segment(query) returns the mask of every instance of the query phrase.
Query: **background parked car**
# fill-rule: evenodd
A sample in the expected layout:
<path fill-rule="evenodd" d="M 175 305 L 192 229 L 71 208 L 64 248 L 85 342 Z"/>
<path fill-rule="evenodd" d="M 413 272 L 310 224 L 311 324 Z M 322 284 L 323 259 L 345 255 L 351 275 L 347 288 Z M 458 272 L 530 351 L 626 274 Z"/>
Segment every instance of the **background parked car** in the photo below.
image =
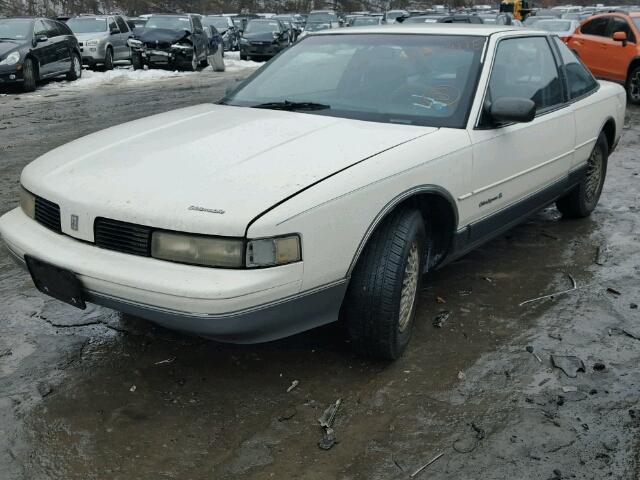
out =
<path fill-rule="evenodd" d="M 202 23 L 205 28 L 209 26 L 214 26 L 221 36 L 224 44 L 224 50 L 228 51 L 233 50 L 238 50 L 241 36 L 239 28 L 235 24 L 231 17 L 225 16 L 206 16 L 202 18 Z"/>
<path fill-rule="evenodd" d="M 113 69 L 114 61 L 131 60 L 131 51 L 127 43 L 131 35 L 131 31 L 126 21 L 119 15 L 99 15 L 95 16 L 81 16 L 72 18 L 67 21 L 67 25 L 73 32 L 79 42 L 83 63 L 91 68 L 101 66 L 106 70 Z"/>
<path fill-rule="evenodd" d="M 403 24 L 422 23 L 459 23 L 482 24 L 483 22 L 482 18 L 478 15 L 460 14 L 456 14 L 452 15 L 430 15 L 411 17 L 404 20 Z"/>
<path fill-rule="evenodd" d="M 276 19 L 254 19 L 249 21 L 243 34 L 240 44 L 240 59 L 245 60 L 253 57 L 268 58 L 272 57 L 290 45 L 289 31 L 282 22 Z"/>
<path fill-rule="evenodd" d="M 280 20 L 288 27 L 290 31 L 290 35 L 292 43 L 296 41 L 303 30 L 303 26 L 302 19 L 293 15 L 277 15 L 272 18 Z"/>
<path fill-rule="evenodd" d="M 556 34 L 562 39 L 566 41 L 567 38 L 572 35 L 580 23 L 576 20 L 560 19 L 548 20 L 542 20 L 536 23 L 534 28 L 537 29 L 551 32 Z"/>
<path fill-rule="evenodd" d="M 596 15 L 584 21 L 567 41 L 568 46 L 576 53 L 596 77 L 617 82 L 625 85 L 629 101 L 635 104 L 640 104 L 640 46 L 636 43 L 640 37 L 640 12 L 634 12 L 630 14 L 614 13 Z"/>
<path fill-rule="evenodd" d="M 43 79 L 66 75 L 68 80 L 75 80 L 81 77 L 82 69 L 80 49 L 76 38 L 67 25 L 58 21 L 44 18 L 2 18 L 0 22 L 0 85 L 13 84 L 21 84 L 24 91 L 35 91 L 38 82 Z"/>
<path fill-rule="evenodd" d="M 129 44 L 132 49 L 132 62 L 134 69 L 139 69 L 146 65 L 150 68 L 166 67 L 194 71 L 200 66 L 206 65 L 209 51 L 209 38 L 205 32 L 200 19 L 200 15 L 190 14 L 182 15 L 154 15 L 150 17 L 143 28 L 137 28 L 133 33 L 134 38 L 129 40 Z"/>

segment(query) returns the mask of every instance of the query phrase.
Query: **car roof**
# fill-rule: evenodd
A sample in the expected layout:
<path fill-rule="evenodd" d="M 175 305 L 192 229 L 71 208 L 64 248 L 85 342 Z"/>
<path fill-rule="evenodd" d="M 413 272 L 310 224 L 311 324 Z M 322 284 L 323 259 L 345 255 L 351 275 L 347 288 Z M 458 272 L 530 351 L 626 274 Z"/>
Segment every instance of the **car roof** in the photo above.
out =
<path fill-rule="evenodd" d="M 348 28 L 344 29 L 336 29 L 313 32 L 314 35 L 348 34 L 352 32 L 357 34 L 368 33 L 401 34 L 432 34 L 436 33 L 442 35 L 457 35 L 488 36 L 496 33 L 507 32 L 531 32 L 536 30 L 530 30 L 514 26 L 501 26 L 482 24 L 455 24 L 433 23 L 426 24 L 418 23 L 411 23 L 406 25 L 391 24 L 369 27 L 356 27 L 358 30 Z M 545 32 L 536 31 L 544 35 Z"/>

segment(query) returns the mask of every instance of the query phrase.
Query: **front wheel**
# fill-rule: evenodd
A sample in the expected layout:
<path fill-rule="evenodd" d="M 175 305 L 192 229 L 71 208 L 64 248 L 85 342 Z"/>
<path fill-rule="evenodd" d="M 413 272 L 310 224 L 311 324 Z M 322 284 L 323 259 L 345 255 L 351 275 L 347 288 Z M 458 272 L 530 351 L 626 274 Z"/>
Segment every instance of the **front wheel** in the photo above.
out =
<path fill-rule="evenodd" d="M 132 53 L 131 60 L 132 65 L 134 70 L 140 70 L 144 68 L 144 65 L 143 60 L 141 55 L 136 53 Z"/>
<path fill-rule="evenodd" d="M 104 70 L 106 71 L 113 70 L 114 66 L 114 63 L 113 52 L 111 48 L 107 48 L 104 63 Z"/>
<path fill-rule="evenodd" d="M 248 60 L 249 57 L 246 54 L 240 53 L 240 60 L 244 60 L 244 61 Z"/>
<path fill-rule="evenodd" d="M 399 358 L 404 351 L 410 339 L 414 321 L 418 292 L 421 284 L 424 253 L 427 243 L 424 222 L 419 211 L 411 209 L 403 209 L 384 220 L 369 240 L 353 272 L 343 306 L 343 315 L 349 335 L 356 350 L 360 353 L 370 357 L 391 360 Z"/>
<path fill-rule="evenodd" d="M 640 104 L 640 66 L 635 66 L 637 67 L 632 68 L 627 81 L 626 87 L 627 91 L 627 95 L 629 102 L 636 105 Z"/>
<path fill-rule="evenodd" d="M 70 81 L 74 81 L 80 78 L 82 74 L 82 63 L 80 58 L 77 53 L 73 53 L 71 59 L 71 64 L 70 69 L 65 78 Z"/>
<path fill-rule="evenodd" d="M 32 92 L 36 90 L 37 82 L 38 79 L 37 70 L 33 60 L 31 58 L 27 58 L 24 62 L 23 67 L 23 79 L 22 90 L 25 92 Z"/>
<path fill-rule="evenodd" d="M 199 63 L 199 62 L 196 50 L 194 49 L 192 53 L 191 59 L 190 62 L 185 65 L 185 70 L 193 72 L 197 71 Z"/>
<path fill-rule="evenodd" d="M 596 144 L 588 160 L 585 175 L 581 182 L 568 193 L 556 201 L 556 206 L 563 216 L 569 218 L 583 218 L 589 216 L 595 208 L 600 198 L 606 175 L 608 155 L 608 145 L 606 137 L 602 131 L 596 142 Z"/>

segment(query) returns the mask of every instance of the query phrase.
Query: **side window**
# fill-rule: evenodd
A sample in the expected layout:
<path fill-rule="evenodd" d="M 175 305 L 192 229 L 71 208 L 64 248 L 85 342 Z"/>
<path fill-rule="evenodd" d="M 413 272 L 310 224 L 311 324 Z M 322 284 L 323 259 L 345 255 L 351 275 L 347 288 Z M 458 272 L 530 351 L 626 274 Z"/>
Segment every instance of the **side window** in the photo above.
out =
<path fill-rule="evenodd" d="M 116 23 L 113 17 L 109 17 L 108 20 L 109 25 L 109 29 L 110 31 L 114 30 L 119 31 L 118 25 Z"/>
<path fill-rule="evenodd" d="M 47 37 L 52 38 L 59 36 L 63 34 L 61 30 L 58 26 L 56 21 L 50 20 L 44 20 L 47 32 Z"/>
<path fill-rule="evenodd" d="M 627 37 L 628 41 L 635 43 L 635 36 L 630 26 L 627 21 L 623 18 L 617 16 L 613 16 L 610 20 L 608 27 L 607 36 L 611 38 L 615 32 L 625 32 Z"/>
<path fill-rule="evenodd" d="M 37 37 L 47 36 L 48 38 L 47 28 L 43 21 L 38 19 L 35 23 L 34 30 L 34 36 Z"/>
<path fill-rule="evenodd" d="M 570 99 L 577 98 L 596 90 L 598 86 L 597 81 L 587 69 L 577 58 L 564 42 L 557 37 L 553 37 L 559 51 L 563 64 L 564 75 L 567 81 Z"/>
<path fill-rule="evenodd" d="M 588 35 L 607 36 L 607 26 L 609 21 L 609 17 L 599 17 L 589 22 L 584 24 L 580 29 L 581 33 Z"/>
<path fill-rule="evenodd" d="M 57 24 L 58 28 L 62 35 L 73 35 L 72 31 L 70 29 L 65 23 L 59 22 Z"/>
<path fill-rule="evenodd" d="M 564 103 L 562 83 L 559 77 L 556 63 L 546 37 L 524 37 L 503 40 L 499 42 L 497 48 L 489 84 L 489 101 L 494 101 L 498 98 L 507 97 L 515 97 L 531 99 L 536 105 L 537 110 L 543 110 Z"/>
<path fill-rule="evenodd" d="M 115 19 L 116 22 L 119 28 L 121 33 L 127 33 L 129 30 L 127 25 L 125 21 L 120 16 L 116 16 Z"/>

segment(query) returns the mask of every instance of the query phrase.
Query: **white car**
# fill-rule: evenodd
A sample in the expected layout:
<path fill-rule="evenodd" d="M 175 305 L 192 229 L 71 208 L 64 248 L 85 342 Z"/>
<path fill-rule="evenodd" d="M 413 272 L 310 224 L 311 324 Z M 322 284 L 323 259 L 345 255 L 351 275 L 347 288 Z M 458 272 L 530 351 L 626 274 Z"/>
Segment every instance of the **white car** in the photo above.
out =
<path fill-rule="evenodd" d="M 596 207 L 604 181 L 608 156 L 620 138 L 625 111 L 625 91 L 620 85 L 597 81 L 555 35 L 516 28 L 441 24 L 342 29 L 312 35 L 279 55 L 219 103 L 185 108 L 134 121 L 90 135 L 49 152 L 26 167 L 22 173 L 21 206 L 0 218 L 0 233 L 13 256 L 28 267 L 39 290 L 81 308 L 88 301 L 155 321 L 166 326 L 229 342 L 249 343 L 276 339 L 343 318 L 357 351 L 380 358 L 396 358 L 404 351 L 410 336 L 422 277 L 555 201 L 564 216 L 585 217 Z"/>

